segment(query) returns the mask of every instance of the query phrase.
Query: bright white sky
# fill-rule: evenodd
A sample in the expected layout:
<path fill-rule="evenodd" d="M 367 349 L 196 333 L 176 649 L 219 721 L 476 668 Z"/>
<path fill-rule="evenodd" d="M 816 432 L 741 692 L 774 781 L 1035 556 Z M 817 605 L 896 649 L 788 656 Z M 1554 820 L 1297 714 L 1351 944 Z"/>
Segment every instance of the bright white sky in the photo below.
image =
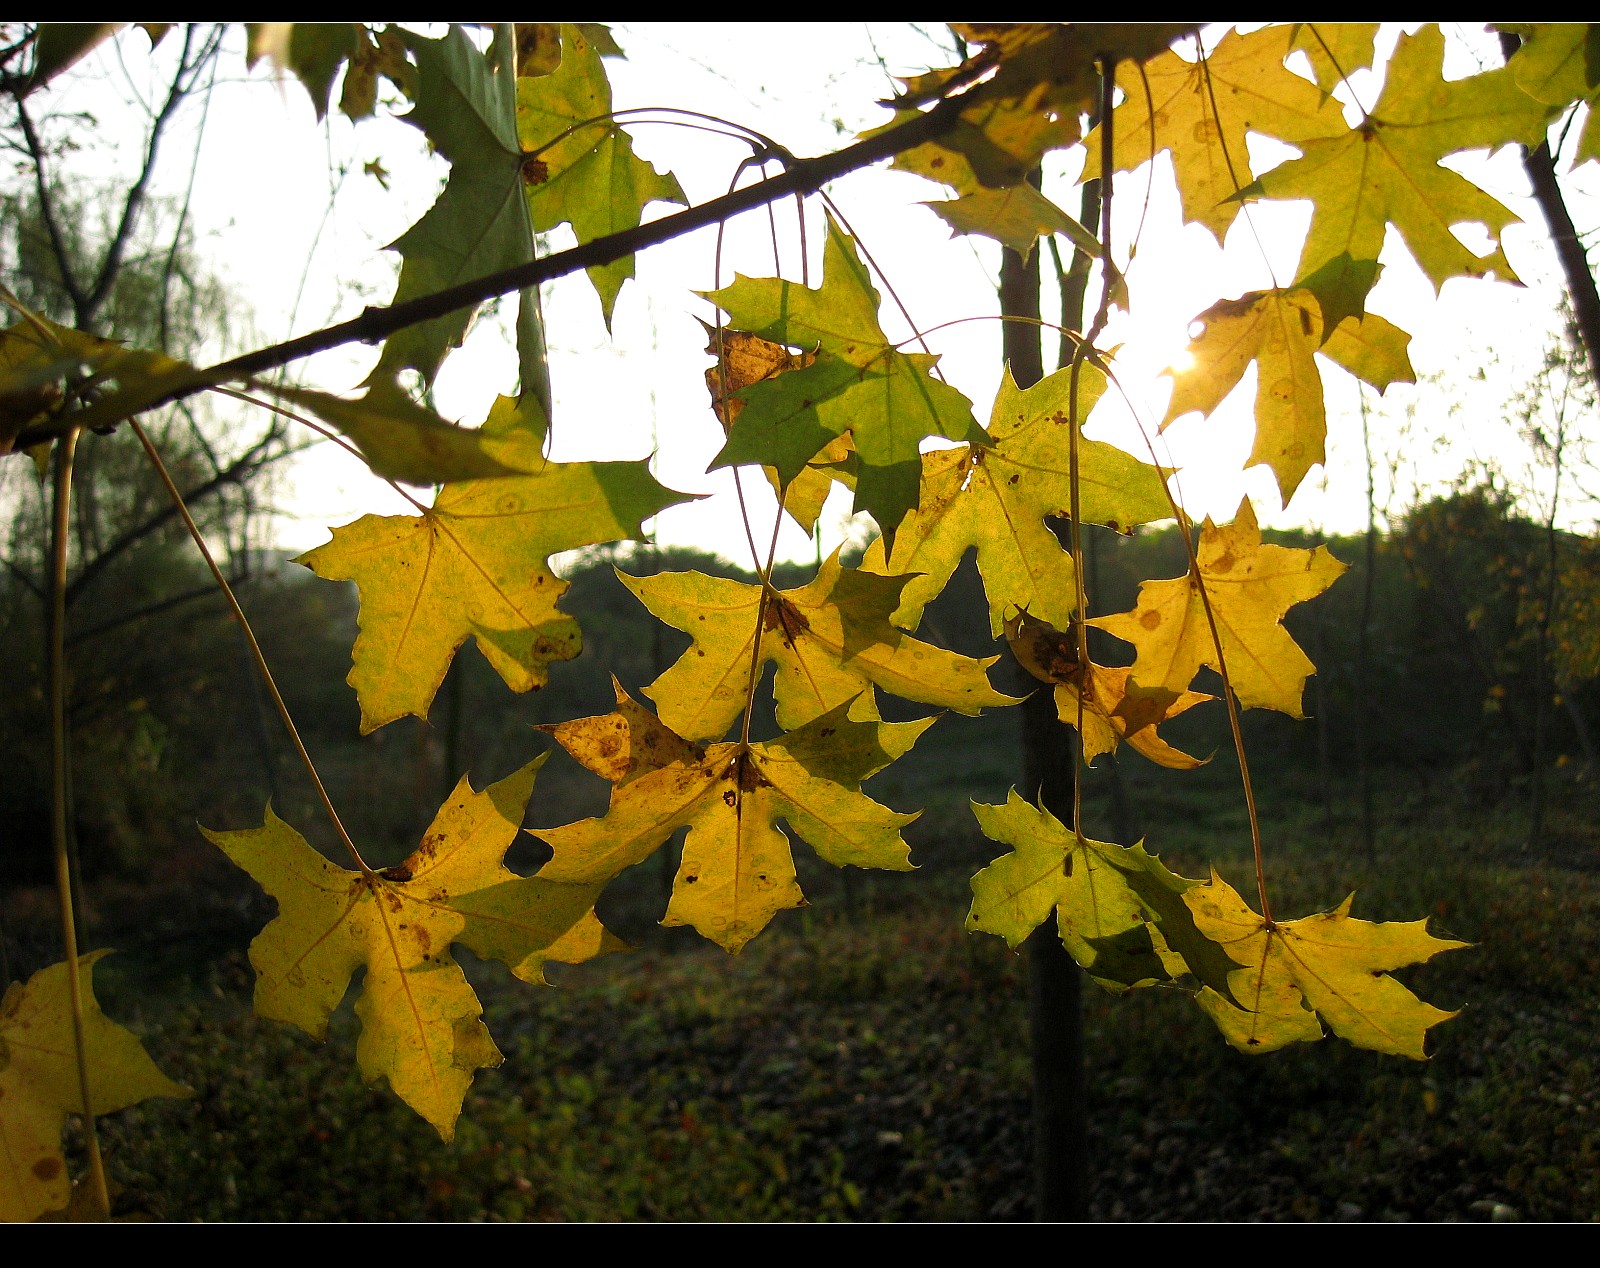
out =
<path fill-rule="evenodd" d="M 230 332 L 232 351 L 300 333 L 390 298 L 397 257 L 382 250 L 426 210 L 448 168 L 422 154 L 418 132 L 393 120 L 317 123 L 306 95 L 295 82 L 274 85 L 265 66 L 246 76 L 240 30 L 207 103 L 194 102 L 171 138 L 160 192 L 179 199 L 190 181 L 188 142 L 203 125 L 191 210 L 207 258 L 253 307 L 254 330 Z M 656 475 L 670 487 L 717 496 L 664 513 L 655 527 L 662 544 L 694 544 L 749 562 L 728 472 L 703 472 L 722 440 L 703 387 L 706 304 L 691 293 L 715 287 L 711 229 L 646 253 L 620 298 L 610 338 L 585 279 L 557 282 L 545 298 L 556 402 L 554 457 L 562 460 L 638 458 L 654 453 Z M 1554 324 L 1560 274 L 1514 152 L 1452 160 L 1530 222 L 1506 231 L 1505 250 L 1528 288 L 1462 280 L 1446 283 L 1442 300 L 1403 254 L 1395 251 L 1369 306 L 1413 333 L 1412 357 L 1424 386 L 1393 388 L 1373 412 L 1377 461 L 1396 475 L 1380 480 L 1379 502 L 1399 511 L 1420 491 L 1437 490 L 1474 458 L 1495 462 L 1515 483 L 1527 478 L 1528 455 L 1503 407 L 1539 363 Z M 801 155 L 833 150 L 888 116 L 875 102 L 894 88 L 884 69 L 908 73 L 950 61 L 939 29 L 889 24 L 619 25 L 628 60 L 609 62 L 618 106 L 679 106 L 758 128 Z M 1107 332 L 1125 345 L 1118 361 L 1147 427 L 1162 417 L 1168 389 L 1159 372 L 1181 354 L 1190 318 L 1214 302 L 1292 275 L 1308 206 L 1258 206 L 1235 224 L 1223 251 L 1200 227 L 1179 228 L 1170 169 L 1165 160 L 1118 183 L 1116 249 L 1123 259 L 1150 191 L 1136 263 L 1128 273 L 1135 317 Z M 1327 364 L 1331 459 L 1282 511 L 1269 473 L 1237 474 L 1250 445 L 1254 371 L 1209 422 L 1192 415 L 1161 438 L 1163 462 L 1183 468 L 1181 494 L 1190 511 L 1227 519 L 1248 491 L 1264 523 L 1356 532 L 1366 521 L 1357 390 L 1354 381 Z M 996 312 L 997 246 L 952 237 L 940 219 L 914 204 L 943 194 L 921 179 L 881 168 L 840 179 L 830 191 L 921 329 Z M 306 549 L 358 514 L 410 509 L 332 445 L 319 445 L 283 482 L 280 544 Z M 94 110 L 117 165 L 135 161 L 139 117 L 113 98 L 153 90 L 141 33 L 133 31 L 92 58 L 53 104 Z M 484 319 L 442 372 L 436 398 L 445 416 L 478 423 L 495 395 L 515 387 L 515 357 L 499 323 Z M 694 202 L 723 192 L 744 147 L 703 132 L 651 125 L 632 128 L 640 154 L 673 171 Z M 999 373 L 999 323 L 971 321 L 929 336 L 946 374 L 986 419 Z M 753 213 L 728 228 L 722 278 L 774 272 L 767 214 Z M 294 368 L 302 380 L 343 392 L 356 387 L 377 354 L 357 347 Z M 1449 27 L 1448 76 L 1499 63 L 1497 50 L 1478 27 Z M 1600 174 L 1593 165 L 1565 181 L 1581 231 L 1595 227 Z M 1091 420 L 1090 433 L 1146 452 L 1126 412 L 1107 404 Z M 826 549 L 850 532 L 847 492 L 837 489 L 822 522 Z M 793 204 L 776 211 L 785 274 L 799 276 Z M 747 479 L 758 541 L 770 534 L 774 502 L 761 478 Z M 1075 211 L 1074 170 L 1048 173 L 1046 191 Z M 814 545 L 791 524 L 780 541 L 780 557 L 812 558 Z M 1575 528 L 1592 530 L 1595 506 L 1578 501 L 1562 517 Z M 390 173 L 388 191 L 361 169 L 374 158 Z M 890 334 L 908 334 L 891 304 L 883 315 Z M 1377 81 L 1364 74 L 1354 87 L 1370 105 Z M 1481 252 L 1487 240 L 1464 227 L 1463 238 Z"/>

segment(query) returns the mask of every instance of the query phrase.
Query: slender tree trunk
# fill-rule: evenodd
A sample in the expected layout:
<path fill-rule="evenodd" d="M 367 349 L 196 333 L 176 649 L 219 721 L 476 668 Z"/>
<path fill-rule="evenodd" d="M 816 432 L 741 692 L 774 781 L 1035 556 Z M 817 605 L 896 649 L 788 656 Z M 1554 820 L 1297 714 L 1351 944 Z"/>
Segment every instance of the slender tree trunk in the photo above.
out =
<path fill-rule="evenodd" d="M 1361 399 L 1362 436 L 1367 479 L 1366 488 L 1367 525 L 1366 529 L 1360 611 L 1357 632 L 1355 708 L 1353 718 L 1360 796 L 1362 840 L 1367 861 L 1371 866 L 1377 862 L 1377 847 L 1371 767 L 1368 747 L 1372 692 L 1370 681 L 1370 628 L 1375 581 L 1377 542 L 1375 483 L 1366 400 L 1364 393 Z"/>
<path fill-rule="evenodd" d="M 1320 668 L 1313 676 L 1313 688 L 1317 745 L 1319 794 L 1322 803 L 1324 835 L 1331 837 L 1335 824 L 1331 750 L 1328 713 L 1328 694 L 1324 674 Z M 1309 615 L 1315 664 L 1321 667 L 1331 664 L 1327 654 L 1325 622 L 1321 608 L 1315 605 Z"/>
<path fill-rule="evenodd" d="M 1030 1039 L 1033 1081 L 1035 1219 L 1052 1221 L 1085 1219 L 1088 1208 L 1087 1126 L 1082 1015 L 1082 973 L 1065 950 L 1053 921 L 1046 921 L 1027 940 Z M 1052 692 L 1036 689 L 1022 707 L 1023 788 L 1056 814 L 1070 817 L 1072 772 L 1076 756 L 1067 731 L 1056 719 Z M 1044 377 L 1040 331 L 1039 250 L 1026 259 L 1008 249 L 1002 259 L 999 302 L 1004 317 L 1034 319 L 1004 322 L 1003 353 L 1018 387 L 1028 388 Z"/>

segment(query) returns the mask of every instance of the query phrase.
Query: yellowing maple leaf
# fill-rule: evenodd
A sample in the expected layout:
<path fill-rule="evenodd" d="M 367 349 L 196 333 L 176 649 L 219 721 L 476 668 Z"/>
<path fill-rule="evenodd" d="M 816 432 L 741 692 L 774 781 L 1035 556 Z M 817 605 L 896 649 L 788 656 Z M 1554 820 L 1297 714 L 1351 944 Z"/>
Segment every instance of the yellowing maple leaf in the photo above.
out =
<path fill-rule="evenodd" d="M 813 363 L 763 379 L 736 393 L 744 404 L 731 428 L 728 443 L 713 461 L 713 467 L 755 464 L 774 467 L 787 486 L 829 442 L 849 431 L 859 459 L 855 509 L 870 512 L 890 538 L 907 511 L 918 504 L 921 469 L 919 445 L 928 436 L 982 444 L 986 439 L 965 396 L 931 374 L 938 358 L 925 353 L 904 353 L 885 336 L 878 323 L 879 295 L 851 240 L 830 215 L 821 287 L 815 290 L 778 278 L 743 278 L 705 297 L 727 311 L 732 327 L 816 356 Z"/>
<path fill-rule="evenodd" d="M 1322 546 L 1309 550 L 1263 544 L 1253 508 L 1245 498 L 1233 523 L 1220 528 L 1205 520 L 1198 547 L 1199 581 L 1191 577 L 1142 583 L 1134 611 L 1096 618 L 1087 622 L 1135 645 L 1137 653 L 1130 680 L 1135 688 L 1183 694 L 1202 665 L 1219 668 L 1219 658 L 1199 588 L 1203 584 L 1211 603 L 1232 689 L 1243 707 L 1269 707 L 1300 718 L 1304 679 L 1316 669 L 1280 623 L 1289 606 L 1320 594 L 1347 568 Z"/>
<path fill-rule="evenodd" d="M 1316 286 L 1329 315 L 1357 312 L 1374 275 L 1355 266 L 1378 260 L 1387 225 L 1393 224 L 1436 289 L 1448 278 L 1496 276 L 1512 283 L 1518 280 L 1499 245 L 1499 233 L 1519 218 L 1476 185 L 1437 162 L 1447 155 L 1472 148 L 1494 148 L 1514 142 L 1537 146 L 1551 110 L 1518 87 L 1508 67 L 1449 82 L 1442 78 L 1444 40 L 1436 26 L 1427 26 L 1413 36 L 1402 35 L 1388 66 L 1383 92 L 1365 121 L 1338 137 L 1306 142 L 1303 156 L 1274 168 L 1241 193 L 1280 199 L 1312 199 L 1312 220 L 1297 269 L 1296 282 Z M 1477 257 L 1450 230 L 1464 221 L 1482 224 L 1497 245 L 1487 256 Z"/>
<path fill-rule="evenodd" d="M 430 509 L 417 516 L 366 516 L 333 532 L 332 540 L 299 558 L 324 579 L 356 581 L 362 598 L 350 680 L 359 697 L 364 734 L 408 714 L 424 717 L 458 647 L 470 635 L 505 682 L 517 692 L 542 686 L 549 661 L 575 657 L 580 646 L 578 625 L 555 605 L 567 586 L 546 567 L 549 554 L 615 538 L 640 538 L 643 520 L 684 499 L 657 483 L 643 462 L 557 464 L 540 460 L 536 434 L 517 436 L 512 425 L 499 430 L 509 447 L 500 451 L 528 469 L 514 476 L 446 484 Z M 496 432 L 494 418 L 484 431 Z"/>
<path fill-rule="evenodd" d="M 502 862 L 520 826 L 541 758 L 479 793 L 463 777 L 408 860 L 381 871 L 350 871 L 329 862 L 268 808 L 263 828 L 239 831 L 202 831 L 277 901 L 280 914 L 251 942 L 250 959 L 257 972 L 256 1014 L 295 1025 L 320 1041 L 357 968 L 366 969 L 356 1013 L 363 1023 L 357 1053 L 361 1073 L 370 1083 L 386 1077 L 395 1093 L 450 1140 L 465 1092 L 478 1069 L 499 1065 L 502 1057 L 481 1020 L 481 1005 L 449 950 L 457 942 L 482 957 L 501 960 L 522 980 L 540 982 L 546 961 L 578 962 L 621 945 L 601 928 L 592 911 L 598 887 L 516 876 Z"/>
<path fill-rule="evenodd" d="M 1293 921 L 1268 923 L 1214 872 L 1209 883 L 1188 888 L 1182 896 L 1202 934 L 1219 944 L 1241 966 L 1229 975 L 1234 1004 L 1212 989 L 1202 990 L 1197 1001 L 1236 1049 L 1249 1053 L 1269 1052 L 1296 1042 L 1321 1040 L 1324 1022 L 1332 1032 L 1357 1047 L 1423 1060 L 1426 1030 L 1456 1015 L 1425 1004 L 1388 973 L 1394 969 L 1425 961 L 1440 952 L 1468 945 L 1428 935 L 1425 920 L 1403 923 L 1374 923 L 1349 917 L 1353 895 L 1334 910 Z"/>
<path fill-rule="evenodd" d="M 899 831 L 918 816 L 891 811 L 860 793 L 860 783 L 907 751 L 934 719 L 898 724 L 849 719 L 849 701 L 775 740 L 747 745 L 727 743 L 685 750 L 683 741 L 662 743 L 662 727 L 617 688 L 618 713 L 546 728 L 575 758 L 607 778 L 625 776 L 614 785 L 607 814 L 562 827 L 533 831 L 555 851 L 538 877 L 571 884 L 601 884 L 650 855 L 680 827 L 689 828 L 664 925 L 686 925 L 735 954 L 779 912 L 805 903 L 795 875 L 789 839 L 777 825 L 779 818 L 832 865 L 910 870 L 909 851 Z"/>
<path fill-rule="evenodd" d="M 1011 789 L 1004 807 L 973 802 L 972 809 L 985 835 L 1014 849 L 977 873 L 972 879 L 973 901 L 966 928 L 1001 935 L 1014 949 L 1053 912 L 1064 946 L 1101 986 L 1116 993 L 1190 974 L 1226 992 L 1228 975 L 1238 964 L 1201 934 L 1181 894 L 1200 883 L 1174 875 L 1140 844 L 1124 847 L 1077 836 L 1046 809 L 1036 808 Z"/>
<path fill-rule="evenodd" d="M 940 136 L 940 147 L 964 156 L 983 185 L 996 189 L 1020 184 L 1048 150 L 1075 144 L 1080 135 L 1081 117 L 1095 109 L 1099 81 L 1098 64 L 1106 61 L 1143 62 L 1164 49 L 1173 40 L 1198 28 L 1190 23 L 963 23 L 951 25 L 964 41 L 984 46 L 958 67 L 935 70 L 905 81 L 908 89 L 897 104 L 911 104 L 943 97 L 954 86 L 984 80 L 963 94 L 967 104 L 958 123 Z"/>
<path fill-rule="evenodd" d="M 763 610 L 761 587 L 693 572 L 634 577 L 618 572 L 619 578 L 657 618 L 693 636 L 694 645 L 644 692 L 655 702 L 663 723 L 695 742 L 722 738 L 744 709 L 753 667 L 776 661 L 775 693 L 778 725 L 790 731 L 877 686 L 903 698 L 968 714 L 1018 702 L 992 689 L 984 673 L 996 658 L 976 660 L 920 642 L 889 623 L 907 578 L 879 576 L 841 567 L 836 551 L 807 586 L 770 594 Z"/>
<path fill-rule="evenodd" d="M 359 399 L 346 399 L 313 390 L 279 387 L 275 393 L 307 410 L 351 438 L 374 473 L 403 483 L 425 486 L 514 474 L 521 447 L 504 441 L 491 429 L 454 426 L 410 398 L 394 380 L 376 380 Z"/>
<path fill-rule="evenodd" d="M 1272 469 L 1286 505 L 1311 467 L 1325 461 L 1326 416 L 1323 383 L 1313 355 L 1318 351 L 1382 392 L 1392 381 L 1415 382 L 1407 351 L 1411 336 L 1375 314 L 1345 318 L 1324 343 L 1323 313 L 1316 295 L 1303 289 L 1251 292 L 1235 300 L 1221 300 L 1196 319 L 1204 328 L 1189 344 L 1187 369 L 1171 372 L 1175 388 L 1161 429 L 1191 411 L 1210 414 L 1240 381 L 1252 361 L 1259 366 L 1255 408 L 1256 440 L 1246 466 L 1266 464 Z"/>
<path fill-rule="evenodd" d="M 1293 32 L 1281 24 L 1243 35 L 1230 30 L 1209 55 L 1189 62 L 1170 49 L 1143 65 L 1120 64 L 1116 77 L 1126 99 L 1112 114 L 1114 170 L 1130 171 L 1170 149 L 1185 219 L 1203 225 L 1221 240 L 1238 213 L 1237 192 L 1252 181 L 1245 136 L 1251 131 L 1293 144 L 1342 134 L 1347 129 L 1340 106 L 1318 88 L 1284 68 Z M 1097 128 L 1085 138 L 1084 179 L 1096 178 L 1101 170 L 1100 147 L 1104 128 Z"/>
<path fill-rule="evenodd" d="M 1355 71 L 1372 67 L 1375 37 L 1380 24 L 1375 22 L 1302 22 L 1293 24 L 1290 48 L 1303 51 L 1309 59 L 1319 86 L 1325 94 L 1330 94 Z"/>
<path fill-rule="evenodd" d="M 1500 29 L 1515 30 L 1524 41 L 1508 64 L 1518 85 L 1538 100 L 1556 108 L 1563 108 L 1580 99 L 1586 104 L 1588 113 L 1573 160 L 1573 168 L 1591 159 L 1600 159 L 1600 23 L 1540 23 L 1507 25 Z"/>
<path fill-rule="evenodd" d="M 69 965 L 60 963 L 36 972 L 26 984 L 11 983 L 0 1001 L 0 1222 L 27 1221 L 67 1205 L 73 1190 L 60 1140 L 67 1115 L 84 1113 L 70 1000 Z M 96 1115 L 114 1112 L 151 1097 L 187 1097 L 191 1090 L 165 1077 L 150 1059 L 137 1037 L 105 1016 L 93 994 L 92 967 L 107 951 L 99 951 L 79 958 L 79 980 L 84 1012 L 84 1040 L 89 1073 L 90 1109 Z"/>
<path fill-rule="evenodd" d="M 887 555 L 883 541 L 874 542 L 863 559 L 862 570 L 895 575 L 918 574 L 906 585 L 894 623 L 914 630 L 927 603 L 942 590 L 967 550 L 974 547 L 989 603 L 992 631 L 998 636 L 1007 616 L 1020 609 L 1061 628 L 1069 623 L 1076 603 L 1071 557 L 1045 522 L 1046 517 L 1067 515 L 1071 506 L 1070 369 L 1059 370 L 1029 389 L 1019 390 L 1007 369 L 997 394 L 989 429 L 994 444 L 939 450 L 923 455 L 922 504 L 906 518 Z M 1080 512 L 1085 522 L 1107 524 L 1121 531 L 1172 515 L 1161 471 L 1108 444 L 1079 437 Z M 1083 420 L 1105 389 L 1104 373 L 1088 365 L 1081 367 L 1077 418 Z"/>
<path fill-rule="evenodd" d="M 634 154 L 630 138 L 612 118 L 611 89 L 591 29 L 568 24 L 561 27 L 561 63 L 548 74 L 517 79 L 516 129 L 524 155 L 520 178 L 535 228 L 543 232 L 567 222 L 582 243 L 638 226 L 643 208 L 652 201 L 684 204 L 685 196 L 675 177 L 660 172 Z M 632 256 L 588 269 L 608 327 L 620 287 L 635 272 Z"/>
<path fill-rule="evenodd" d="M 1194 769 L 1204 762 L 1171 746 L 1156 733 L 1158 724 L 1214 697 L 1190 690 L 1175 695 L 1163 688 L 1145 689 L 1130 685 L 1130 669 L 1109 667 L 1079 660 L 1075 637 L 1021 612 L 1007 621 L 1005 631 L 1009 647 L 1026 670 L 1042 682 L 1053 683 L 1059 721 L 1080 730 L 1082 758 L 1087 766 L 1099 755 L 1113 752 L 1123 742 L 1148 759 L 1170 769 Z"/>
<path fill-rule="evenodd" d="M 950 225 L 953 233 L 977 233 L 991 237 L 1026 257 L 1040 236 L 1060 233 L 1090 255 L 1099 256 L 1100 246 L 1093 234 L 1024 179 L 996 189 L 982 185 L 966 156 L 932 141 L 899 153 L 890 165 L 947 185 L 958 195 L 953 199 L 923 202 Z M 911 118 L 911 111 L 901 111 L 885 129 Z"/>

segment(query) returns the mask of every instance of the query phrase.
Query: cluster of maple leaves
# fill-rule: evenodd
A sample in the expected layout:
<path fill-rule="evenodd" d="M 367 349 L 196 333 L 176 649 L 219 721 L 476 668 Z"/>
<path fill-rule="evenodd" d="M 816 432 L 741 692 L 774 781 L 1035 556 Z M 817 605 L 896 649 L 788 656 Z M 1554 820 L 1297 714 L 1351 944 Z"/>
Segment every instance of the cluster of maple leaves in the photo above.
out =
<path fill-rule="evenodd" d="M 908 869 L 903 815 L 866 796 L 861 783 L 907 753 L 934 721 L 883 722 L 875 691 L 966 714 L 1017 703 L 989 684 L 989 666 L 916 639 L 922 612 L 974 550 L 996 636 L 1055 694 L 1061 721 L 1080 730 L 1085 762 L 1122 745 L 1175 770 L 1199 764 L 1158 735 L 1164 720 L 1213 699 L 1192 686 L 1202 667 L 1219 671 L 1237 704 L 1299 715 L 1310 663 L 1281 625 L 1286 609 L 1323 591 L 1344 569 L 1329 553 L 1264 545 L 1248 500 L 1230 525 L 1202 524 L 1186 576 L 1144 582 L 1135 609 L 1091 622 L 1132 647 L 1132 664 L 1102 667 L 1085 656 L 1078 570 L 1050 523 L 1068 516 L 1122 530 L 1179 516 L 1162 469 L 1080 433 L 1111 378 L 1098 350 L 1023 391 L 1006 375 L 985 427 L 927 352 L 909 351 L 881 330 L 879 291 L 851 236 L 829 216 L 820 287 L 746 276 L 706 296 L 726 317 L 712 333 L 711 405 L 727 436 L 713 466 L 762 466 L 798 522 L 811 527 L 832 484 L 845 484 L 882 533 L 855 569 L 829 558 L 809 584 L 789 591 L 688 573 L 623 580 L 655 617 L 692 635 L 692 647 L 643 692 L 653 712 L 618 683 L 614 712 L 544 728 L 572 756 L 613 785 L 605 815 L 539 833 L 554 855 L 533 877 L 505 868 L 543 757 L 479 792 L 463 778 L 410 858 L 395 868 L 337 867 L 268 809 L 263 827 L 206 834 L 278 901 L 279 914 L 252 944 L 257 1011 L 318 1036 L 361 968 L 359 1061 L 449 1138 L 475 1071 L 501 1059 L 451 948 L 457 942 L 537 983 L 543 967 L 619 949 L 593 913 L 602 887 L 688 828 L 666 916 L 736 953 L 782 910 L 800 905 L 790 834 L 837 866 Z M 1286 501 L 1325 452 L 1320 355 L 1378 388 L 1413 379 L 1404 332 L 1364 308 L 1391 223 L 1435 286 L 1452 277 L 1515 277 L 1497 242 L 1512 213 L 1438 160 L 1461 150 L 1538 143 L 1556 111 L 1600 94 L 1594 27 L 1531 26 L 1509 66 L 1446 82 L 1438 28 L 1401 36 L 1377 99 L 1353 127 L 1331 91 L 1373 60 L 1375 23 L 1232 30 L 1203 55 L 1185 26 L 963 26 L 969 61 L 908 80 L 899 118 L 950 96 L 965 102 L 954 127 L 895 159 L 954 195 L 929 205 L 959 231 L 985 234 L 1023 252 L 1050 233 L 1099 258 L 1098 241 L 1025 179 L 1048 150 L 1084 144 L 1092 176 L 1108 134 L 1114 170 L 1129 171 L 1170 150 L 1185 216 L 1220 237 L 1253 199 L 1310 199 L 1312 223 L 1291 285 L 1221 301 L 1203 314 L 1165 420 L 1211 411 L 1257 365 L 1255 464 L 1269 466 Z M 512 691 L 535 689 L 582 645 L 548 556 L 588 544 L 641 537 L 643 521 L 681 500 L 639 462 L 553 463 L 543 457 L 550 407 L 537 294 L 525 290 L 516 327 L 522 392 L 500 400 L 480 429 L 449 426 L 399 386 L 407 371 L 429 383 L 472 316 L 464 309 L 390 337 L 360 399 L 251 384 L 343 435 L 384 478 L 440 488 L 411 515 L 362 517 L 301 560 L 319 576 L 357 583 L 361 615 L 351 674 L 365 733 L 428 710 L 456 652 L 470 636 Z M 1337 909 L 1288 922 L 1259 915 L 1222 878 L 1183 879 L 1142 847 L 1096 842 L 1013 791 L 1003 806 L 974 805 L 980 829 L 1011 851 L 977 874 L 968 925 L 1018 944 L 1047 919 L 1091 977 L 1115 992 L 1163 982 L 1188 988 L 1233 1045 L 1257 1053 L 1334 1033 L 1360 1046 L 1421 1059 L 1428 1028 L 1451 1015 L 1419 1001 L 1388 973 L 1456 945 L 1413 923 L 1372 924 Z M 398 302 L 533 259 L 536 234 L 567 222 L 583 243 L 639 224 L 646 203 L 685 201 L 676 181 L 637 158 L 614 117 L 602 59 L 617 52 L 603 28 L 531 25 L 501 32 L 485 52 L 458 28 L 435 41 L 395 27 L 333 25 L 274 30 L 271 44 L 325 113 L 342 67 L 346 113 L 371 114 L 381 76 L 413 102 L 407 119 L 452 166 L 437 203 L 399 241 Z M 66 1202 L 61 1119 L 81 1110 L 60 964 L 11 989 L 0 1009 L 0 1216 L 25 1219 Z M 38 388 L 85 375 L 100 391 L 76 403 L 81 426 L 111 426 L 199 378 L 158 351 L 126 349 L 30 315 L 0 334 L 4 441 L 68 403 Z M 91 1012 L 92 1111 L 177 1093 L 124 1031 Z M 778 738 L 749 740 L 756 682 L 773 662 Z M 1249 169 L 1247 133 L 1289 142 L 1302 154 L 1260 175 Z M 608 321 L 632 258 L 589 270 Z M 1082 135 L 1109 63 L 1124 97 L 1107 122 Z M 1463 220 L 1483 225 L 1496 246 L 1480 258 L 1449 231 Z M 1592 107 L 1579 158 L 1600 158 L 1600 128 Z M 1285 65 L 1297 52 L 1309 58 L 1315 83 Z M 1107 257 L 1104 280 L 1114 300 L 1126 293 Z"/>

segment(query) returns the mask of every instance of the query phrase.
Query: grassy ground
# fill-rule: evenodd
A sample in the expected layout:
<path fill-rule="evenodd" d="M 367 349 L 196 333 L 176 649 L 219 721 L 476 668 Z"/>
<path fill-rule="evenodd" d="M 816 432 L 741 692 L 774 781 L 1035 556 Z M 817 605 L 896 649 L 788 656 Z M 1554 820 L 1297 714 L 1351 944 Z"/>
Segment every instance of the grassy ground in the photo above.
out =
<path fill-rule="evenodd" d="M 493 965 L 470 965 L 507 1064 L 478 1077 L 454 1144 L 445 1145 L 384 1089 L 364 1088 L 354 1070 L 354 1021 L 347 1004 L 326 1047 L 248 1016 L 247 925 L 223 895 L 208 968 L 172 943 L 151 942 L 105 962 L 107 1010 L 138 1020 L 159 1063 L 198 1092 L 190 1102 L 151 1102 L 105 1122 L 122 1208 L 168 1219 L 937 1219 L 1027 1218 L 1030 1144 L 1023 963 L 995 939 L 964 934 L 965 875 L 954 866 L 904 878 L 808 878 L 817 906 L 786 917 L 738 958 L 649 929 L 658 878 L 648 869 L 612 918 L 647 949 L 562 972 L 557 990 L 528 991 Z M 1181 992 L 1150 991 L 1118 1001 L 1091 989 L 1087 1007 L 1095 1216 L 1118 1219 L 1600 1219 L 1600 986 L 1600 874 L 1580 816 L 1557 819 L 1558 867 L 1521 856 L 1518 819 L 1436 810 L 1437 800 L 1399 809 L 1377 868 L 1365 866 L 1348 830 L 1328 836 L 1305 807 L 1279 806 L 1272 828 L 1279 909 L 1322 910 L 1359 886 L 1355 915 L 1383 919 L 1432 915 L 1434 929 L 1478 944 L 1402 976 L 1426 999 L 1463 1014 L 1434 1032 L 1432 1061 L 1417 1063 L 1356 1051 L 1332 1040 L 1263 1058 L 1235 1054 Z M 1167 859 L 1191 874 L 1205 852 L 1246 889 L 1235 812 L 1144 802 L 1152 840 L 1176 840 Z M 982 848 L 931 825 L 922 852 L 948 861 Z"/>

